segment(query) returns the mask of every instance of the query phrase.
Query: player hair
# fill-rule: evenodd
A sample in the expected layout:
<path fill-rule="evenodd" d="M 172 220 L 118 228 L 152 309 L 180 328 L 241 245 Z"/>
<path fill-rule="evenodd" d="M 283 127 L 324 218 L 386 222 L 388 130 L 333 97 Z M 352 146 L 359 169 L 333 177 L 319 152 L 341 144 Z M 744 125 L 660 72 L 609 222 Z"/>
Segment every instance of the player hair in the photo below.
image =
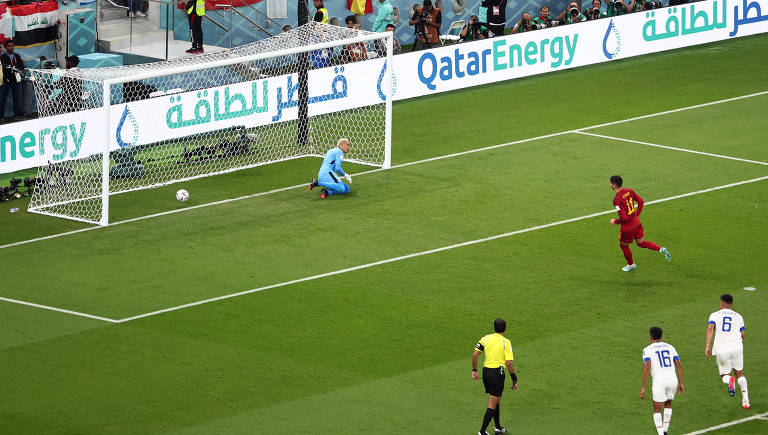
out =
<path fill-rule="evenodd" d="M 337 146 L 340 146 L 342 143 L 347 142 L 349 145 L 350 141 L 346 138 L 343 138 L 343 137 L 339 139 L 337 143 Z"/>
<path fill-rule="evenodd" d="M 726 294 L 722 294 L 720 297 L 720 300 L 726 304 L 731 305 L 733 302 L 733 296 L 727 293 Z"/>
<path fill-rule="evenodd" d="M 610 177 L 610 182 L 618 187 L 622 187 L 623 181 L 622 177 L 618 175 L 614 175 Z"/>
<path fill-rule="evenodd" d="M 494 331 L 498 333 L 501 332 L 505 332 L 506 328 L 506 321 L 500 318 L 497 318 L 494 322 Z"/>
<path fill-rule="evenodd" d="M 662 329 L 659 327 L 654 326 L 650 328 L 649 332 L 652 339 L 656 340 L 660 340 L 662 337 Z"/>

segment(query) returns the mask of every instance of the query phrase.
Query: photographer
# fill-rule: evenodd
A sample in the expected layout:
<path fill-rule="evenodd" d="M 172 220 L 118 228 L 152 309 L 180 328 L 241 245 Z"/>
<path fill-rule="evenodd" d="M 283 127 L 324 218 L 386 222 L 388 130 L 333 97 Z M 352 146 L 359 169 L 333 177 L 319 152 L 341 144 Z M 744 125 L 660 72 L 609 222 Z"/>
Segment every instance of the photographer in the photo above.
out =
<path fill-rule="evenodd" d="M 579 11 L 578 4 L 572 1 L 566 8 L 558 17 L 558 22 L 562 24 L 571 24 L 586 21 L 586 16 Z"/>
<path fill-rule="evenodd" d="M 645 10 L 645 4 L 644 0 L 632 0 L 629 5 L 628 7 L 629 13 L 638 12 Z"/>
<path fill-rule="evenodd" d="M 523 13 L 520 21 L 517 22 L 512 31 L 514 33 L 520 33 L 530 31 L 536 28 L 533 26 L 531 17 L 529 13 Z"/>
<path fill-rule="evenodd" d="M 462 41 L 470 41 L 474 40 L 485 39 L 489 37 L 488 29 L 479 20 L 478 15 L 472 15 L 470 18 L 469 23 L 462 28 L 460 35 Z"/>
<path fill-rule="evenodd" d="M 622 0 L 605 0 L 606 5 L 608 6 L 607 11 L 607 16 L 617 16 L 622 15 L 628 13 L 629 9 L 626 3 Z"/>
<path fill-rule="evenodd" d="M 25 65 L 20 55 L 14 52 L 15 44 L 13 40 L 8 40 L 5 44 L 6 52 L 0 55 L 0 63 L 2 67 L 3 76 L 2 83 L 0 87 L 0 121 L 4 117 L 6 102 L 9 92 L 12 96 L 13 107 L 15 120 L 19 120 L 25 117 L 22 105 L 22 80 L 25 75 Z"/>
<path fill-rule="evenodd" d="M 584 14 L 587 18 L 588 21 L 595 20 L 606 17 L 608 15 L 601 11 L 601 0 L 593 0 L 592 7 L 584 10 Z"/>
<path fill-rule="evenodd" d="M 424 0 L 423 7 L 417 9 L 409 21 L 409 25 L 414 26 L 415 32 L 415 38 L 414 51 L 421 49 L 430 48 L 431 45 L 439 43 L 439 34 L 441 25 L 442 17 L 440 9 L 433 7 L 431 0 Z"/>
<path fill-rule="evenodd" d="M 555 17 L 551 16 L 549 13 L 550 9 L 547 5 L 542 6 L 540 11 L 540 15 L 532 20 L 535 29 L 541 29 L 549 27 L 557 26 L 558 22 Z"/>

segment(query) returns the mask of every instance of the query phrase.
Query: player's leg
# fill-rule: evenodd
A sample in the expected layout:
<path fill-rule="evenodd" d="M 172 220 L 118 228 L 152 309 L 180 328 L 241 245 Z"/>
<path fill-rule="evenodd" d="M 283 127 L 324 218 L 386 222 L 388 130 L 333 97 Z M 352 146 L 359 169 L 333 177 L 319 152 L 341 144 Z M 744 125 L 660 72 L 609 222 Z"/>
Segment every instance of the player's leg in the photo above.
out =
<path fill-rule="evenodd" d="M 633 260 L 633 256 L 631 250 L 629 246 L 629 242 L 627 242 L 621 238 L 623 234 L 623 232 L 620 236 L 620 247 L 627 262 L 627 266 L 622 268 L 623 271 L 628 272 L 636 269 L 637 267 Z"/>
<path fill-rule="evenodd" d="M 483 381 L 487 394 L 489 394 L 488 407 L 486 410 L 481 428 L 478 434 L 485 435 L 486 433 L 486 429 L 492 419 L 496 418 L 496 424 L 498 427 L 498 417 L 497 410 L 502 396 L 505 378 L 504 375 L 503 367 L 493 368 L 483 367 Z"/>
<path fill-rule="evenodd" d="M 491 421 L 494 417 L 496 409 L 500 400 L 500 397 L 492 395 L 489 395 L 488 407 L 483 418 L 482 426 L 479 432 L 480 435 L 485 435 L 487 434 L 486 430 Z"/>
<path fill-rule="evenodd" d="M 635 229 L 635 241 L 639 247 L 654 250 L 664 255 L 666 261 L 671 261 L 671 255 L 666 247 L 662 247 L 652 242 L 644 240 L 644 230 L 641 223 Z"/>
<path fill-rule="evenodd" d="M 735 396 L 735 377 L 731 376 L 731 371 L 733 367 L 731 353 L 719 351 L 716 357 L 716 363 L 722 382 L 728 386 L 729 397 Z"/>
<path fill-rule="evenodd" d="M 318 185 L 323 187 L 327 190 L 329 195 L 342 194 L 347 194 L 350 190 L 349 186 L 339 180 L 335 175 L 331 173 L 326 174 L 320 174 L 318 181 Z"/>
<path fill-rule="evenodd" d="M 494 419 L 494 426 L 495 435 L 499 435 L 503 434 L 507 432 L 507 429 L 501 426 L 500 421 L 500 405 L 501 397 L 499 397 L 499 399 L 497 403 L 495 408 Z"/>
<path fill-rule="evenodd" d="M 738 351 L 734 353 L 732 358 L 734 367 L 734 373 L 741 390 L 742 398 L 742 406 L 745 410 L 750 408 L 748 393 L 748 388 L 747 381 L 744 375 L 743 370 L 743 351 Z"/>
<path fill-rule="evenodd" d="M 667 400 L 664 405 L 663 416 L 663 430 L 664 434 L 668 434 L 670 423 L 672 412 L 672 400 Z"/>
<path fill-rule="evenodd" d="M 663 422 L 662 411 L 665 401 L 658 402 L 655 400 L 653 400 L 653 410 L 654 408 L 653 418 L 654 424 L 657 431 L 658 435 L 664 435 Z"/>

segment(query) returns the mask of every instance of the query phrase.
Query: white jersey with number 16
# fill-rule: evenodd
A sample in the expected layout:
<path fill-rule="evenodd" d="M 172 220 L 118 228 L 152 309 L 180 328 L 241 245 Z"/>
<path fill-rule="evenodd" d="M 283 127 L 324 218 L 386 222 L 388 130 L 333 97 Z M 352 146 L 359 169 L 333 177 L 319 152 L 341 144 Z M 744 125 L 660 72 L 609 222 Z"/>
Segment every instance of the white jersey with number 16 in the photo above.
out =
<path fill-rule="evenodd" d="M 655 383 L 658 379 L 676 379 L 676 374 L 673 361 L 679 359 L 678 353 L 674 347 L 667 343 L 659 341 L 651 344 L 644 349 L 642 357 L 644 362 L 651 362 L 651 374 Z"/>

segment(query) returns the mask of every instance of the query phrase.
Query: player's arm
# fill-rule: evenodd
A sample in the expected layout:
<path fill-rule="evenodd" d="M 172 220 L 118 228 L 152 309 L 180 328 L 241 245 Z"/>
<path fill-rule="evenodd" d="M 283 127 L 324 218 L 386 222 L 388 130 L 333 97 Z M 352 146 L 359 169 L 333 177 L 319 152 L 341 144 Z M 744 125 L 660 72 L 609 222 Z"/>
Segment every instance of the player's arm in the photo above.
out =
<path fill-rule="evenodd" d="M 648 378 L 650 371 L 651 364 L 650 359 L 644 359 L 644 364 L 642 378 L 642 387 L 640 393 L 640 398 L 643 399 L 645 398 L 645 394 L 646 386 Z"/>
<path fill-rule="evenodd" d="M 506 365 L 507 369 L 510 374 L 512 381 L 513 385 L 512 388 L 514 389 L 518 389 L 517 377 L 512 360 L 506 360 Z"/>
<path fill-rule="evenodd" d="M 479 378 L 477 370 L 478 358 L 481 352 L 480 350 L 475 350 L 472 357 L 472 378 L 477 381 Z"/>
<path fill-rule="evenodd" d="M 644 203 L 644 201 L 638 194 L 633 191 L 634 197 L 637 204 L 636 211 L 636 216 L 639 217 L 642 211 Z"/>
<path fill-rule="evenodd" d="M 706 335 L 705 357 L 710 358 L 711 354 L 711 350 L 710 345 L 714 331 L 715 327 L 715 322 L 710 320 L 708 324 Z"/>
<path fill-rule="evenodd" d="M 681 362 L 678 356 L 674 356 L 674 363 L 676 367 L 678 376 L 678 390 L 681 395 L 684 392 L 683 379 L 683 370 Z"/>
<path fill-rule="evenodd" d="M 617 210 L 619 217 L 610 220 L 610 223 L 614 225 L 621 224 L 629 221 L 629 218 L 627 214 L 625 209 L 624 209 L 619 205 L 615 203 L 614 202 L 615 207 Z"/>

